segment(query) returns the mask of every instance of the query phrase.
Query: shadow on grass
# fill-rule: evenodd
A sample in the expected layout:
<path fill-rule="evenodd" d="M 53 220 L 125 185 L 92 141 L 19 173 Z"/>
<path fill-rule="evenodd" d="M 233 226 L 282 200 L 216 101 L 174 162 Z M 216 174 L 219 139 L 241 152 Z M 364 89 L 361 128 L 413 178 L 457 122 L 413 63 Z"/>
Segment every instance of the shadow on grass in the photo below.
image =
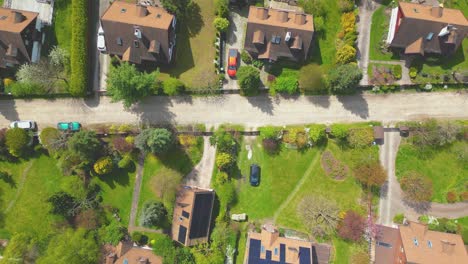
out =
<path fill-rule="evenodd" d="M 123 186 L 128 186 L 130 182 L 130 178 L 131 168 L 126 170 L 122 169 L 116 169 L 111 173 L 107 175 L 105 175 L 99 176 L 99 179 L 106 183 L 111 189 L 115 189 L 117 184 L 118 185 Z"/>
<path fill-rule="evenodd" d="M 179 78 L 181 74 L 191 69 L 195 66 L 194 61 L 191 44 L 190 43 L 190 30 L 188 26 L 184 24 L 180 26 L 179 31 L 177 37 L 177 43 L 174 56 L 173 63 L 170 65 L 162 65 L 160 69 L 162 73 L 167 73 L 172 77 Z"/>
<path fill-rule="evenodd" d="M 192 1 L 187 10 L 185 11 L 187 15 L 183 18 L 183 25 L 187 25 L 188 35 L 190 37 L 194 37 L 198 35 L 202 28 L 203 28 L 204 24 L 203 18 L 201 14 L 201 9 L 198 3 Z"/>
<path fill-rule="evenodd" d="M 162 163 L 165 166 L 178 172 L 182 174 L 183 177 L 189 173 L 193 169 L 194 165 L 194 164 L 187 152 L 179 146 L 174 146 L 168 153 L 161 155 L 158 156 L 158 158 Z"/>

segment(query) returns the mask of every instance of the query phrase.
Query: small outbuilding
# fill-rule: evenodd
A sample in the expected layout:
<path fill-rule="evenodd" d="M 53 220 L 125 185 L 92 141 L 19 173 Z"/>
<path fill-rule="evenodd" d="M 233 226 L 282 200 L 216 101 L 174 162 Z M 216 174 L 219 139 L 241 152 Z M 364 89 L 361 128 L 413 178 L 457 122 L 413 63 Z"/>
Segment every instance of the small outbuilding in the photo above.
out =
<path fill-rule="evenodd" d="M 400 136 L 407 137 L 409 134 L 409 127 L 407 126 L 400 126 L 399 129 L 400 132 Z"/>
<path fill-rule="evenodd" d="M 381 126 L 375 126 L 373 127 L 374 137 L 374 141 L 378 144 L 379 144 L 383 143 L 384 139 L 384 128 Z"/>

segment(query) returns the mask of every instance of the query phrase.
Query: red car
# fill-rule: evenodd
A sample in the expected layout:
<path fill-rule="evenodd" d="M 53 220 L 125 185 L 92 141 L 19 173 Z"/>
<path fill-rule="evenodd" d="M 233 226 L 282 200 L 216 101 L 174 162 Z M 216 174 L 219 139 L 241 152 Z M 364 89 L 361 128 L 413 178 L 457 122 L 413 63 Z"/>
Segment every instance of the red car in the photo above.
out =
<path fill-rule="evenodd" d="M 236 49 L 229 49 L 228 64 L 228 68 L 227 72 L 229 77 L 234 77 L 236 76 L 238 61 L 238 50 Z"/>

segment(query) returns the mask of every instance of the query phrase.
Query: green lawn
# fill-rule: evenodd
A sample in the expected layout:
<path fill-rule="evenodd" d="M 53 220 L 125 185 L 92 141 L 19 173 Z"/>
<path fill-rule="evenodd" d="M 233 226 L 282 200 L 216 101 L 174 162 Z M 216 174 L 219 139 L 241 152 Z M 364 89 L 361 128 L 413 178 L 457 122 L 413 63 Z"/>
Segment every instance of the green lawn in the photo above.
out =
<path fill-rule="evenodd" d="M 215 88 L 217 79 L 213 62 L 215 58 L 215 52 L 214 41 L 216 32 L 213 23 L 215 17 L 214 12 L 214 3 L 210 0 L 193 0 L 198 6 L 186 21 L 179 21 L 177 36 L 177 41 L 175 63 L 167 67 L 161 68 L 161 80 L 170 76 L 178 78 L 191 90 L 201 89 L 205 89 L 209 87 Z"/>
<path fill-rule="evenodd" d="M 372 23 L 370 37 L 369 56 L 370 60 L 379 60 L 383 61 L 398 60 L 398 56 L 391 52 L 383 53 L 380 48 L 381 42 L 387 35 L 390 17 L 389 18 L 389 14 L 386 14 L 386 6 L 380 6 L 374 13 L 372 17 Z"/>
<path fill-rule="evenodd" d="M 466 148 L 468 144 L 467 142 L 456 142 L 453 146 L 440 150 L 433 150 L 432 155 L 426 159 L 421 158 L 416 148 L 409 144 L 401 144 L 396 160 L 396 174 L 399 179 L 409 171 L 417 171 L 431 179 L 433 183 L 434 193 L 433 191 L 432 201 L 436 202 L 445 203 L 447 202 L 446 197 L 447 192 L 454 191 L 458 194 L 464 191 L 467 191 L 468 185 L 468 166 L 458 161 L 456 155 L 453 150 L 458 145 L 462 145 Z"/>
<path fill-rule="evenodd" d="M 49 33 L 46 38 L 48 42 L 52 45 L 57 45 L 69 51 L 70 51 L 71 39 L 71 4 L 72 0 L 64 0 L 60 1 L 56 1 L 54 5 L 54 15 L 52 29 L 53 32 Z"/>

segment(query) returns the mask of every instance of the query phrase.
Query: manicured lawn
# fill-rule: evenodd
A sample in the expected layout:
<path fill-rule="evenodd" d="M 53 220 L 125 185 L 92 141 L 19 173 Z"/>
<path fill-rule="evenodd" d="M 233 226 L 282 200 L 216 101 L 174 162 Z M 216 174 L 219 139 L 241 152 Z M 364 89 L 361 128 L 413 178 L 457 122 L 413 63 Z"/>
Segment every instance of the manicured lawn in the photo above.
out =
<path fill-rule="evenodd" d="M 71 32 L 72 28 L 71 21 L 71 4 L 72 0 L 64 0 L 60 1 L 56 1 L 54 6 L 53 31 L 47 35 L 46 39 L 49 38 L 48 41 L 52 45 L 57 45 L 69 51 L 70 51 L 71 39 Z"/>
<path fill-rule="evenodd" d="M 215 89 L 216 83 L 216 76 L 213 62 L 215 57 L 215 49 L 214 45 L 215 33 L 215 29 L 213 25 L 213 21 L 215 17 L 214 12 L 214 3 L 210 0 L 193 0 L 198 5 L 199 9 L 191 14 L 187 21 L 179 21 L 177 36 L 176 53 L 175 64 L 162 68 L 160 77 L 163 79 L 169 76 L 179 78 L 191 90 L 212 88 Z"/>
<path fill-rule="evenodd" d="M 391 52 L 384 53 L 380 50 L 380 46 L 383 39 L 386 38 L 388 30 L 390 15 L 386 13 L 387 6 L 380 6 L 374 13 L 372 17 L 372 22 L 370 38 L 369 55 L 370 60 L 379 60 L 383 61 L 398 60 L 398 56 Z M 387 12 L 391 12 L 389 10 Z"/>
<path fill-rule="evenodd" d="M 416 148 L 409 144 L 401 144 L 396 160 L 396 174 L 399 179 L 404 175 L 410 171 L 417 171 L 431 179 L 433 183 L 433 192 L 432 201 L 436 202 L 445 203 L 447 202 L 446 197 L 447 192 L 453 191 L 459 194 L 462 192 L 467 191 L 468 185 L 468 167 L 466 164 L 462 164 L 457 158 L 453 150 L 458 145 L 468 146 L 468 142 L 456 142 L 453 146 L 438 150 L 433 150 L 429 158 L 424 159 L 420 157 Z"/>

